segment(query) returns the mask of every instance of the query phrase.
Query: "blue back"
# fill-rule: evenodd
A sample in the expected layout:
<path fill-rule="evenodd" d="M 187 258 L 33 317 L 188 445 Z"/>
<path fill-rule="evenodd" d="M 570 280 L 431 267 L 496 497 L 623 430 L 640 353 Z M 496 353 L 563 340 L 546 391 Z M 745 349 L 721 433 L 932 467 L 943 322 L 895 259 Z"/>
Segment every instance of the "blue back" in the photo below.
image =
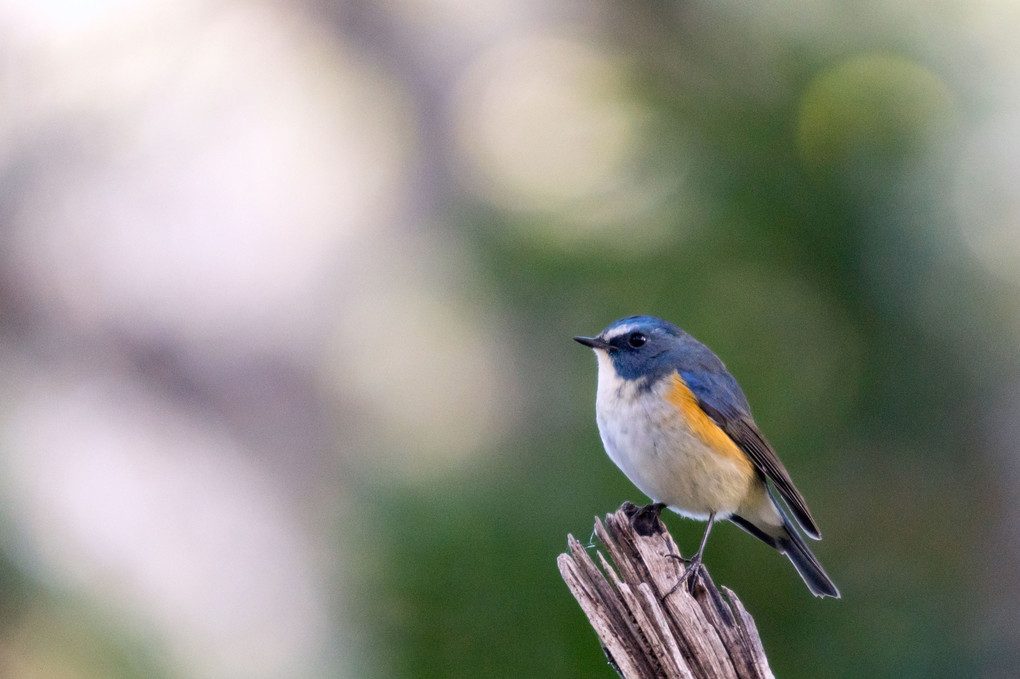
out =
<path fill-rule="evenodd" d="M 658 381 L 677 372 L 699 400 L 732 417 L 750 416 L 750 409 L 745 396 L 736 381 L 719 358 L 705 345 L 674 324 L 652 316 L 633 316 L 617 320 L 600 333 L 600 338 L 610 338 L 610 355 L 619 377 L 629 380 L 646 379 L 645 387 L 650 388 Z M 636 332 L 644 335 L 647 341 L 639 347 L 632 347 L 628 341 Z M 629 331 L 621 335 L 620 330 L 629 326 Z"/>

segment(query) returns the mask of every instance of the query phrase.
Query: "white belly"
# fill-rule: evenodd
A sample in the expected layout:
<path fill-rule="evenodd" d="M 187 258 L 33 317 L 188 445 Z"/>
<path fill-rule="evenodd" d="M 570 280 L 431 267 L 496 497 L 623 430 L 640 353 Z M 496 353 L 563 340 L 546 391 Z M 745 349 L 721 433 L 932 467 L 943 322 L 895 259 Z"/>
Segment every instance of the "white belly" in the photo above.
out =
<path fill-rule="evenodd" d="M 665 383 L 643 392 L 600 365 L 596 410 L 599 430 L 608 455 L 638 488 L 654 501 L 664 503 L 677 512 L 692 518 L 705 519 L 714 511 L 718 518 L 725 518 L 735 512 L 747 496 L 754 478 L 738 461 L 713 450 L 689 428 L 676 409 L 660 392 L 666 388 Z"/>

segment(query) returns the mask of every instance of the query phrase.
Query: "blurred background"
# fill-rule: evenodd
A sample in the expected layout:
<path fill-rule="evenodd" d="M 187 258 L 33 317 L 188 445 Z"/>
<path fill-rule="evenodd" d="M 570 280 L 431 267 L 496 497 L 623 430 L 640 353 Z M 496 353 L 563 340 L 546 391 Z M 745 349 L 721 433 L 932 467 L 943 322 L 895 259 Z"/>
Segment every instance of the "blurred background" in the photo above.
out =
<path fill-rule="evenodd" d="M 636 312 L 664 316 L 712 346 L 744 386 L 758 420 L 807 498 L 826 539 L 812 546 L 845 597 L 815 601 L 787 561 L 728 523 L 714 531 L 706 560 L 716 581 L 734 589 L 755 617 L 777 677 L 1014 677 L 1020 656 L 1020 214 L 1020 3 L 1005 0 L 712 2 L 480 0 L 0 0 L 0 676 L 30 679 L 154 678 L 239 679 L 614 676 L 554 564 L 570 532 L 586 541 L 595 516 L 644 499 L 604 455 L 594 422 L 595 358 L 569 339 Z M 671 515 L 666 520 L 683 549 L 692 552 L 704 526 Z"/>

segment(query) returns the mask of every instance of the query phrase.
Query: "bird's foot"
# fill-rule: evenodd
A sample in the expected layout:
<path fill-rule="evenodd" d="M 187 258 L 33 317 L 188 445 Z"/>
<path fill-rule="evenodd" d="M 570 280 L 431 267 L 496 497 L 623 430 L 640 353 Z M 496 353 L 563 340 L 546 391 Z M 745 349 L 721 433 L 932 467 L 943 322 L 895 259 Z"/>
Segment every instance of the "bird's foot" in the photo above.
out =
<path fill-rule="evenodd" d="M 686 558 L 678 555 L 670 554 L 664 555 L 682 561 L 685 565 L 684 571 L 677 582 L 663 598 L 663 601 L 675 592 L 686 582 L 688 586 L 688 592 L 693 594 L 696 583 L 702 576 L 708 574 L 702 562 L 700 553 L 690 558 Z"/>
<path fill-rule="evenodd" d="M 671 553 L 666 553 L 661 556 L 668 558 L 671 558 L 682 563 L 686 565 L 690 565 L 695 561 L 694 557 L 684 557 L 680 555 Z"/>
<path fill-rule="evenodd" d="M 648 537 L 665 532 L 665 528 L 661 522 L 660 517 L 661 511 L 667 506 L 663 503 L 655 503 L 635 509 L 630 516 L 630 522 L 632 527 L 639 536 Z"/>

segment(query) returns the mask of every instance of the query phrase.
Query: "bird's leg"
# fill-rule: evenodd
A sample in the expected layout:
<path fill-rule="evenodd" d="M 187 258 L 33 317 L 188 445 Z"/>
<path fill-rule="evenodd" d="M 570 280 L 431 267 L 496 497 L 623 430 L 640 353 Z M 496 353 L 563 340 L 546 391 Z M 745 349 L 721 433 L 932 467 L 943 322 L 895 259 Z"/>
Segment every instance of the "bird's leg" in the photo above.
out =
<path fill-rule="evenodd" d="M 685 558 L 673 555 L 667 555 L 682 561 L 686 564 L 685 570 L 678 581 L 663 599 L 667 597 L 677 590 L 684 582 L 693 576 L 696 578 L 703 568 L 702 563 L 702 557 L 707 541 L 710 532 L 714 524 L 716 513 L 710 513 L 707 526 L 698 550 L 692 558 Z"/>
<path fill-rule="evenodd" d="M 690 561 L 690 565 L 695 565 L 700 566 L 702 560 L 702 556 L 711 530 L 714 524 L 716 513 L 711 511 L 706 529 L 698 550 L 695 555 Z"/>
<path fill-rule="evenodd" d="M 632 527 L 639 536 L 647 537 L 664 532 L 660 519 L 661 511 L 667 506 L 663 503 L 656 503 L 640 507 L 630 518 L 630 522 Z"/>

